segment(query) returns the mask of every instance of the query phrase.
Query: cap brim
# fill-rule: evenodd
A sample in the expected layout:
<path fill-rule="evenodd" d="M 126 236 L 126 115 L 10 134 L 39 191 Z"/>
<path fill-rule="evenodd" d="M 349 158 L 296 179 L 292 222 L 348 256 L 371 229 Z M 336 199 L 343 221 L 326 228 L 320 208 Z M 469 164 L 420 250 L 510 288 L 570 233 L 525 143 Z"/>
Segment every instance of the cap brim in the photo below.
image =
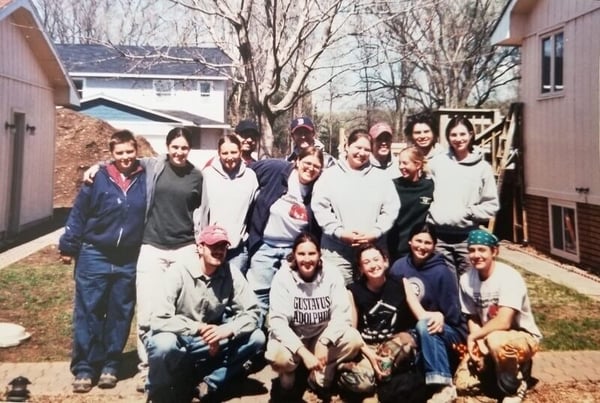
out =
<path fill-rule="evenodd" d="M 297 129 L 301 128 L 305 128 L 313 132 L 314 132 L 314 127 L 307 125 L 299 125 L 292 129 L 291 133 L 293 134 Z"/>

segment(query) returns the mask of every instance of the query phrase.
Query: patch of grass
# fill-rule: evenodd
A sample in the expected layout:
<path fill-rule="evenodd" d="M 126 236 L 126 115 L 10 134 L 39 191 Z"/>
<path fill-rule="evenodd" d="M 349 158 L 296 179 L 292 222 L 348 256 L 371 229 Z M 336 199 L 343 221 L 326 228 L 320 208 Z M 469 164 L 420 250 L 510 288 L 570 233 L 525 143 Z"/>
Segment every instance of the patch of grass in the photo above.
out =
<path fill-rule="evenodd" d="M 55 247 L 48 247 L 27 258 L 0 271 L 0 320 L 18 323 L 24 326 L 32 335 L 31 339 L 17 347 L 0 349 L 0 361 L 8 361 L 12 362 L 69 360 L 71 345 L 71 320 L 73 305 L 74 286 L 72 265 L 64 265 L 57 262 L 57 252 Z M 534 315 L 543 335 L 542 350 L 600 350 L 600 303 L 564 286 L 557 284 L 517 267 L 524 277 L 527 284 Z M 125 352 L 136 350 L 135 333 L 132 329 Z"/>

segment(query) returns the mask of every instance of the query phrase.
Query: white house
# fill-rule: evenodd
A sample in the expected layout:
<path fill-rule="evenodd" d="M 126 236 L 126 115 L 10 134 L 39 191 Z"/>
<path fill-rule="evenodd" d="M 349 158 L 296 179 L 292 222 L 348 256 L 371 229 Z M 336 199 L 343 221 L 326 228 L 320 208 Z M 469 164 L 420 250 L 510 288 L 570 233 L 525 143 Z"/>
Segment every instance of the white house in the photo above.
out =
<path fill-rule="evenodd" d="M 129 130 L 146 137 L 157 152 L 166 152 L 165 136 L 172 127 L 185 126 L 193 132 L 194 138 L 190 160 L 201 166 L 206 159 L 214 154 L 218 139 L 231 127 L 225 123 L 231 60 L 216 48 L 181 47 L 117 46 L 78 44 L 55 45 L 81 96 L 80 112 L 104 120 L 116 128 Z"/>
<path fill-rule="evenodd" d="M 0 241 L 11 240 L 25 229 L 53 217 L 53 190 L 55 135 L 55 105 L 76 107 L 79 101 L 75 89 L 52 44 L 44 30 L 37 12 L 29 0 L 0 0 Z"/>
<path fill-rule="evenodd" d="M 520 99 L 523 103 L 523 136 L 525 187 L 525 207 L 527 214 L 528 240 L 530 244 L 547 253 L 578 263 L 585 268 L 600 273 L 600 30 L 600 0 L 509 0 L 506 5 L 492 35 L 492 42 L 497 45 L 521 47 L 521 76 Z"/>

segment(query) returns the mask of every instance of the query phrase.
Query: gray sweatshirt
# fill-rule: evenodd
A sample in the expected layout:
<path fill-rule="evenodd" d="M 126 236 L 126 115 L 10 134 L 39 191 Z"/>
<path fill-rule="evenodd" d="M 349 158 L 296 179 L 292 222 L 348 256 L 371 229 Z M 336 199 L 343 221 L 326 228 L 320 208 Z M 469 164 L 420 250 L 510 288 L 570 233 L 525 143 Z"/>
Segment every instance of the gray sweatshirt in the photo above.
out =
<path fill-rule="evenodd" d="M 279 341 L 287 348 L 294 353 L 308 341 L 316 337 L 324 337 L 334 342 L 338 340 L 351 326 L 351 309 L 349 297 L 340 271 L 331 267 L 323 269 L 312 282 L 305 282 L 298 274 L 286 265 L 275 274 L 271 286 L 269 316 L 269 337 Z"/>
<path fill-rule="evenodd" d="M 450 151 L 443 154 L 438 154 L 427 163 L 435 184 L 434 193 L 434 200 L 430 207 L 428 221 L 440 227 L 447 232 L 465 232 L 494 217 L 499 208 L 499 202 L 495 179 L 490 165 L 483 159 L 483 155 L 479 152 L 475 151 L 461 161 L 456 160 L 453 153 Z"/>

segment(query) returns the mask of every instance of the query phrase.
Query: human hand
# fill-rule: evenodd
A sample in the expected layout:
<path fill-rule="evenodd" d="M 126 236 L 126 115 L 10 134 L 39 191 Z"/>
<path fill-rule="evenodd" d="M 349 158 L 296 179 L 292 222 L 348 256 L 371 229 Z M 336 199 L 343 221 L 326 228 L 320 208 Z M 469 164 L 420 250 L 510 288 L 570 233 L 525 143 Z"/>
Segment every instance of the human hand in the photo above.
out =
<path fill-rule="evenodd" d="M 68 256 L 63 254 L 60 254 L 60 261 L 64 264 L 71 264 L 73 260 L 73 258 L 72 256 Z"/>
<path fill-rule="evenodd" d="M 305 347 L 302 347 L 298 350 L 298 354 L 302 360 L 305 366 L 309 371 L 314 370 L 322 370 L 324 367 L 316 356 Z"/>
<path fill-rule="evenodd" d="M 478 340 L 469 335 L 467 339 L 467 347 L 470 361 L 473 363 L 472 367 L 479 371 L 483 370 L 484 366 L 484 358 L 479 348 Z"/>
<path fill-rule="evenodd" d="M 444 317 L 441 312 L 435 311 L 437 312 L 428 312 L 428 334 L 442 333 L 444 326 Z"/>
<path fill-rule="evenodd" d="M 321 366 L 321 369 L 325 367 L 328 361 L 328 356 L 329 350 L 328 346 L 321 344 L 323 343 L 317 342 L 315 346 L 315 352 L 314 354 Z"/>
<path fill-rule="evenodd" d="M 92 184 L 94 182 L 94 178 L 96 174 L 99 170 L 100 166 L 99 164 L 94 164 L 83 173 L 83 179 L 84 183 L 88 184 Z"/>
<path fill-rule="evenodd" d="M 212 344 L 217 343 L 221 340 L 225 339 L 231 336 L 232 332 L 223 326 L 212 324 L 204 324 L 199 330 L 199 334 L 202 339 L 208 344 Z"/>

